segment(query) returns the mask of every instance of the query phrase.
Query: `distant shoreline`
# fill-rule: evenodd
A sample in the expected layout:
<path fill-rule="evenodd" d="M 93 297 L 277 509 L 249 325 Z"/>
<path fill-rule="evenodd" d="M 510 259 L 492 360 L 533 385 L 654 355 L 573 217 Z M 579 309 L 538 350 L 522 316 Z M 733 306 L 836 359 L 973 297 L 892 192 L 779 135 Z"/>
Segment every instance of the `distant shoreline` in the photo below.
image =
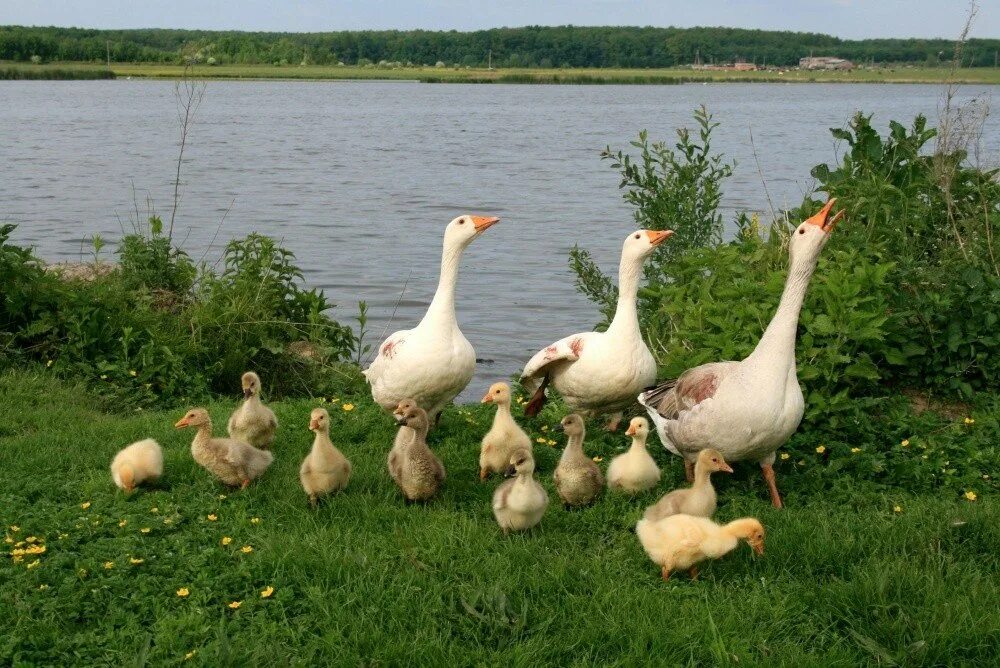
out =
<path fill-rule="evenodd" d="M 791 69 L 746 71 L 724 70 L 695 70 L 691 68 L 667 68 L 659 69 L 581 68 L 553 69 L 529 68 L 510 69 L 411 67 L 388 68 L 346 66 L 198 65 L 189 69 L 193 78 L 210 80 L 289 81 L 409 81 L 425 83 L 470 83 L 585 85 L 600 84 L 663 85 L 690 83 L 901 83 L 932 84 L 948 82 L 951 72 L 949 68 L 902 67 L 836 71 Z M 178 79 L 185 75 L 185 67 L 178 65 L 144 64 L 111 64 L 110 74 L 107 67 L 96 63 L 64 63 L 32 64 L 0 62 L 0 79 L 97 79 L 122 78 Z M 958 71 L 955 83 L 1000 85 L 1000 68 L 967 68 Z"/>

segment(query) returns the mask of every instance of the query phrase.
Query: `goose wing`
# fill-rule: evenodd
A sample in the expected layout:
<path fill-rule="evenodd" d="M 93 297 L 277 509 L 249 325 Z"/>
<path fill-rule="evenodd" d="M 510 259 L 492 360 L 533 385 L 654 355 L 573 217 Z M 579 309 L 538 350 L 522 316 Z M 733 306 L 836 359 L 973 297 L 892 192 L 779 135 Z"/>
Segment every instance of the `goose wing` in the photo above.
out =
<path fill-rule="evenodd" d="M 564 338 L 539 351 L 527 362 L 521 375 L 520 382 L 528 392 L 533 392 L 538 386 L 547 373 L 548 367 L 556 362 L 574 362 L 579 359 L 589 340 L 595 333 L 589 332 L 572 335 Z"/>

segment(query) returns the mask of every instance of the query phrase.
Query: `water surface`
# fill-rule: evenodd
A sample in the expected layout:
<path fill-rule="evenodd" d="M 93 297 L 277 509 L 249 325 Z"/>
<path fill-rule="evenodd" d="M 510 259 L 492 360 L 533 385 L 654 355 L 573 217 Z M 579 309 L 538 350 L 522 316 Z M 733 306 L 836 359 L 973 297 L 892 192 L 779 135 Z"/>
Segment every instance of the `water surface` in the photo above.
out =
<path fill-rule="evenodd" d="M 408 82 L 210 82 L 189 137 L 176 235 L 193 258 L 215 260 L 228 240 L 255 230 L 278 238 L 296 253 L 309 285 L 322 288 L 338 305 L 334 316 L 349 320 L 361 299 L 369 303 L 373 344 L 383 332 L 412 326 L 422 315 L 436 284 L 443 227 L 463 211 L 499 215 L 504 220 L 471 245 L 462 263 L 457 316 L 480 357 L 494 361 L 480 367 L 464 398 L 477 399 L 491 381 L 514 374 L 532 353 L 561 336 L 590 329 L 599 317 L 593 305 L 576 293 L 565 259 L 574 243 L 592 250 L 603 267 L 614 272 L 622 240 L 635 226 L 630 207 L 622 201 L 616 173 L 598 155 L 605 146 L 624 147 L 643 127 L 654 137 L 673 141 L 675 127 L 691 123 L 691 110 L 705 103 L 720 124 L 713 147 L 737 161 L 736 173 L 725 185 L 726 218 L 738 209 L 769 210 L 798 204 L 812 184 L 808 169 L 839 154 L 827 128 L 844 126 L 857 109 L 873 114 L 880 128 L 895 118 L 908 125 L 918 111 L 936 118 L 940 86 L 841 84 L 696 84 L 673 86 L 424 85 Z M 169 217 L 179 132 L 173 82 L 116 80 L 109 82 L 0 82 L 0 220 L 20 224 L 14 239 L 30 245 L 46 260 L 77 260 L 93 233 L 114 241 L 136 216 L 135 193 L 141 218 L 149 201 L 162 216 Z M 988 158 L 1000 151 L 1000 122 L 993 118 L 984 132 Z M 1000 87 L 968 87 L 964 94 L 1000 93 Z M 759 168 L 749 139 L 752 130 Z"/>

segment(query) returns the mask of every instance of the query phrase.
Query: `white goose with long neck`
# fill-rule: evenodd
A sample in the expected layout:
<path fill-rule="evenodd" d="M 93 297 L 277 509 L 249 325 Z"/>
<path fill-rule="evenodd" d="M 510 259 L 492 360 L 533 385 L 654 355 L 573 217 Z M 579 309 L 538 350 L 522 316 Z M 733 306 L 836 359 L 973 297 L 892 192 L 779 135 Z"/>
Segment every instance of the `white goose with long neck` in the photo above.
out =
<path fill-rule="evenodd" d="M 690 479 L 697 452 L 710 447 L 717 449 L 727 461 L 755 461 L 760 464 L 774 506 L 780 508 L 782 503 L 776 484 L 773 466 L 776 451 L 796 430 L 803 415 L 804 399 L 796 374 L 795 347 L 798 321 L 805 295 L 822 250 L 843 213 L 829 215 L 836 199 L 831 199 L 820 212 L 803 222 L 792 232 L 789 242 L 789 270 L 784 290 L 775 314 L 752 353 L 745 360 L 711 363 L 690 369 L 675 380 L 667 380 L 639 396 L 639 402 L 645 405 L 666 449 L 684 457 Z"/>
<path fill-rule="evenodd" d="M 380 345 L 377 355 L 364 374 L 370 384 L 373 400 L 390 413 L 404 398 L 412 398 L 434 420 L 445 406 L 467 386 L 475 370 L 475 350 L 459 329 L 455 308 L 455 296 L 461 255 L 471 242 L 500 219 L 495 217 L 464 215 L 452 220 L 445 229 L 439 283 L 434 296 L 422 320 L 413 329 L 396 331 Z"/>
<path fill-rule="evenodd" d="M 526 409 L 527 415 L 535 415 L 545 403 L 545 389 L 551 383 L 572 410 L 588 416 L 606 413 L 613 413 L 608 428 L 616 429 L 623 409 L 635 402 L 635 394 L 655 382 L 656 363 L 641 335 L 636 302 L 643 264 L 656 248 L 672 235 L 672 231 L 636 230 L 624 240 L 619 270 L 619 291 L 615 314 L 606 331 L 580 333 L 566 337 L 539 351 L 528 361 L 521 375 L 521 382 L 527 391 L 536 393 Z"/>

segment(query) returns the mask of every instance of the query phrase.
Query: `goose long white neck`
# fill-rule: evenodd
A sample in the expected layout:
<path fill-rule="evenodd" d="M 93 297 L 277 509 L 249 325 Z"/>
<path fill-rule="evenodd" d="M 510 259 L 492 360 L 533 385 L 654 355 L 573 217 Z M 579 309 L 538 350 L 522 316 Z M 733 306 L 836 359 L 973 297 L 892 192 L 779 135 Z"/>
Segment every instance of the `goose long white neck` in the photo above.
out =
<path fill-rule="evenodd" d="M 620 262 L 618 299 L 615 314 L 609 326 L 607 332 L 622 336 L 639 336 L 639 328 L 636 299 L 641 276 L 642 261 L 623 255 Z"/>
<path fill-rule="evenodd" d="M 646 438 L 638 436 L 633 436 L 630 448 L 630 452 L 641 452 L 646 450 Z"/>
<path fill-rule="evenodd" d="M 765 358 L 771 361 L 780 360 L 795 365 L 795 346 L 798 322 L 805 295 L 816 265 L 816 259 L 808 259 L 791 264 L 782 296 L 774 316 L 765 331 L 750 358 Z"/>
<path fill-rule="evenodd" d="M 459 265 L 464 247 L 459 244 L 445 242 L 442 255 L 439 283 L 432 301 L 423 319 L 420 324 L 453 325 L 458 326 L 455 311 L 455 294 Z"/>

